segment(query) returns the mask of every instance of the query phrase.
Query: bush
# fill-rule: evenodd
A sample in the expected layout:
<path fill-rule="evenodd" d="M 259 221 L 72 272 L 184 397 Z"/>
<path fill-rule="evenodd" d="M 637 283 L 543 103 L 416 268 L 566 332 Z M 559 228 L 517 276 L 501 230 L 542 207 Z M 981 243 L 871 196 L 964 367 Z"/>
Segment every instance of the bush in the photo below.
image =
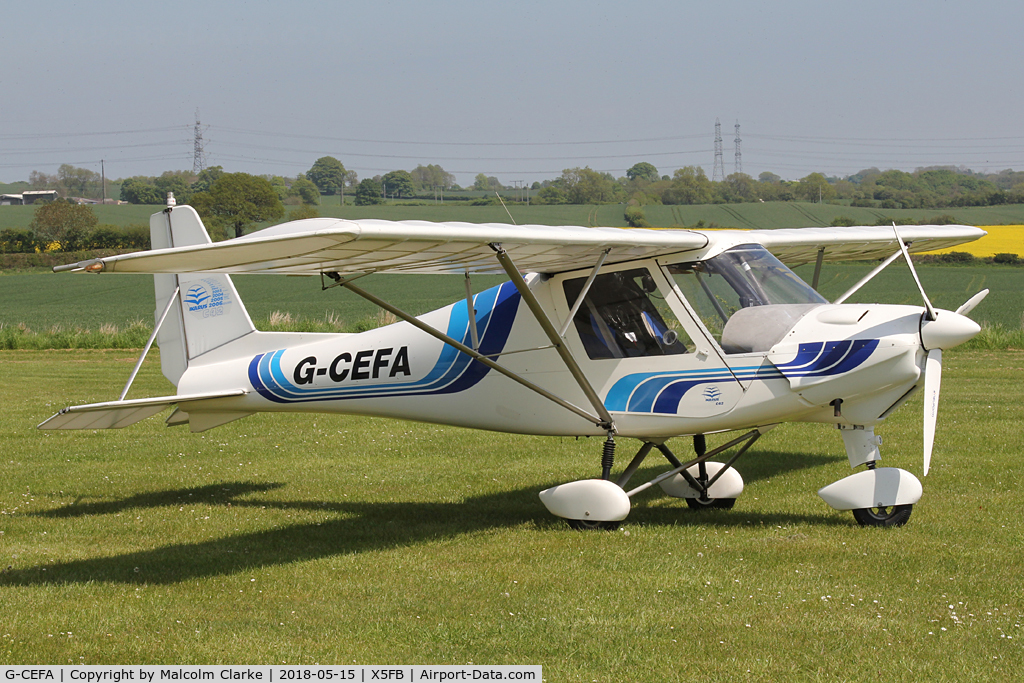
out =
<path fill-rule="evenodd" d="M 166 203 L 166 193 L 163 192 L 154 185 L 149 184 L 146 180 L 139 178 L 126 178 L 122 184 L 120 190 L 120 196 L 121 200 L 133 204 L 158 205 Z"/>
<path fill-rule="evenodd" d="M 975 262 L 975 258 L 972 254 L 965 252 L 954 251 L 939 255 L 940 261 L 945 263 L 968 264 Z"/>
<path fill-rule="evenodd" d="M 891 226 L 895 223 L 897 226 L 902 225 L 910 225 L 915 224 L 912 219 L 905 217 L 894 218 L 890 217 L 881 217 L 876 221 L 875 226 Z"/>
<path fill-rule="evenodd" d="M 320 217 L 320 214 L 316 207 L 308 204 L 304 204 L 288 212 L 288 220 L 291 221 L 307 219 Z"/>
<path fill-rule="evenodd" d="M 111 226 L 103 225 L 98 227 L 88 235 L 84 241 L 87 249 L 117 249 L 121 247 L 123 242 L 123 236 L 121 232 Z"/>
<path fill-rule="evenodd" d="M 42 205 L 36 208 L 29 227 L 36 235 L 38 240 L 49 249 L 64 251 L 77 251 L 83 248 L 90 233 L 94 230 L 99 221 L 89 206 L 72 204 L 62 199 L 51 203 Z"/>
<path fill-rule="evenodd" d="M 996 253 L 991 261 L 998 264 L 1018 264 L 1020 260 L 1017 254 L 1011 253 Z"/>
<path fill-rule="evenodd" d="M 34 232 L 30 230 L 21 230 L 12 228 L 8 228 L 0 231 L 0 253 L 34 253 L 40 244 Z"/>
<path fill-rule="evenodd" d="M 651 224 L 647 221 L 642 207 L 635 205 L 628 205 L 624 212 L 624 217 L 627 223 L 630 227 L 639 228 L 651 227 Z"/>
<path fill-rule="evenodd" d="M 354 203 L 359 206 L 372 205 L 384 203 L 384 200 L 381 195 L 383 190 L 380 184 L 372 179 L 366 178 L 359 183 L 356 190 Z"/>
<path fill-rule="evenodd" d="M 845 216 L 840 216 L 833 219 L 830 225 L 833 227 L 851 227 L 857 224 L 852 218 Z"/>
<path fill-rule="evenodd" d="M 151 236 L 149 226 L 142 224 L 130 224 L 122 230 L 123 239 L 122 248 L 141 250 L 147 250 L 151 248 Z"/>

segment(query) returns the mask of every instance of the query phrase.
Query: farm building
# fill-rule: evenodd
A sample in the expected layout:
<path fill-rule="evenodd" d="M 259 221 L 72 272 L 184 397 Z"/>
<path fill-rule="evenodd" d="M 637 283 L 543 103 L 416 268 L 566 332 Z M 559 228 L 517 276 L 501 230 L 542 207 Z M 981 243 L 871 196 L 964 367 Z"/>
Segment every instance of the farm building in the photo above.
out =
<path fill-rule="evenodd" d="M 35 203 L 37 201 L 55 201 L 58 197 L 58 192 L 55 190 L 34 190 L 30 191 L 26 191 L 22 193 L 23 200 L 22 203 L 27 205 Z"/>

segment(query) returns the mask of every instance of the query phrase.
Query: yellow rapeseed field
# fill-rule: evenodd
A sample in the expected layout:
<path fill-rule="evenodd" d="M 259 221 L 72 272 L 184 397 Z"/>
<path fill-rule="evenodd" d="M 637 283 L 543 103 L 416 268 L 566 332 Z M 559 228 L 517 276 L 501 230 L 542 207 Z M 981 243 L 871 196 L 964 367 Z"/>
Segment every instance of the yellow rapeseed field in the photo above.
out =
<path fill-rule="evenodd" d="M 986 231 L 987 235 L 978 240 L 957 246 L 928 253 L 940 254 L 955 251 L 969 253 L 977 257 L 990 257 L 1000 253 L 1010 253 L 1024 256 L 1024 225 L 998 225 L 994 226 L 977 226 Z"/>

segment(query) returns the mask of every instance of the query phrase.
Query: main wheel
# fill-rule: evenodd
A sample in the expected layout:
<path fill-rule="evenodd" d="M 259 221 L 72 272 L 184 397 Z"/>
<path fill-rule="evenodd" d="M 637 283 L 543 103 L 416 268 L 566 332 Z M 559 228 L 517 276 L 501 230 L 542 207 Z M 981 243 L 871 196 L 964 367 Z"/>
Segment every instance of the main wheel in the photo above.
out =
<path fill-rule="evenodd" d="M 685 498 L 687 505 L 692 509 L 733 509 L 737 498 L 711 498 L 707 499 L 695 498 Z"/>
<path fill-rule="evenodd" d="M 909 521 L 913 505 L 905 505 L 885 506 L 872 508 L 856 509 L 852 510 L 853 515 L 857 522 L 862 526 L 893 527 L 903 526 Z"/>
<path fill-rule="evenodd" d="M 605 521 L 577 520 L 567 519 L 566 521 L 571 528 L 578 531 L 586 531 L 595 530 L 614 531 L 618 529 L 621 523 L 618 521 Z"/>

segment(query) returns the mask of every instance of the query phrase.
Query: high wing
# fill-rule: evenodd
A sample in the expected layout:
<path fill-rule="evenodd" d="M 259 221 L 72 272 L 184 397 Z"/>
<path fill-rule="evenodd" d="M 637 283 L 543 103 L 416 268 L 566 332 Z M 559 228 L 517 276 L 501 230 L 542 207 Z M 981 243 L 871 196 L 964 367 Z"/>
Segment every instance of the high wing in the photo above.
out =
<path fill-rule="evenodd" d="M 316 218 L 286 223 L 222 242 L 146 251 L 86 261 L 54 269 L 138 273 L 267 273 L 313 275 L 324 272 L 347 274 L 378 272 L 425 273 L 501 273 L 492 245 L 501 245 L 522 272 L 554 273 L 591 267 L 606 250 L 608 264 L 703 250 L 706 256 L 740 243 L 761 243 L 790 266 L 813 261 L 824 248 L 824 260 L 865 259 L 886 257 L 899 248 L 891 227 L 816 228 L 742 231 L 730 230 L 627 229 L 494 224 L 436 223 L 417 221 L 351 220 Z M 930 251 L 977 239 L 986 232 L 969 226 L 907 226 L 899 231 L 913 252 Z M 198 215 L 188 207 L 177 207 L 174 220 L 199 220 Z"/>
<path fill-rule="evenodd" d="M 900 249 L 892 226 L 865 226 L 861 227 L 840 227 L 760 230 L 743 233 L 748 237 L 754 234 L 755 241 L 763 245 L 785 264 L 792 267 L 815 261 L 819 250 L 824 250 L 823 261 L 862 260 L 881 259 L 891 255 Z M 921 226 L 899 226 L 899 233 L 911 253 L 919 253 L 948 248 L 979 239 L 988 233 L 980 228 L 962 225 L 925 225 Z"/>
<path fill-rule="evenodd" d="M 91 263 L 102 263 L 103 272 L 168 273 L 210 272 L 233 273 L 273 273 L 308 275 L 334 271 L 343 274 L 374 272 L 429 273 L 502 273 L 491 244 L 499 244 L 515 258 L 517 266 L 524 272 L 559 272 L 593 265 L 602 252 L 611 250 L 607 261 L 612 263 L 705 248 L 709 243 L 708 236 L 692 231 L 627 230 L 612 228 L 560 227 L 528 225 L 437 223 L 417 221 L 349 220 L 314 218 L 277 225 L 230 241 L 134 253 L 75 264 L 84 268 Z"/>

